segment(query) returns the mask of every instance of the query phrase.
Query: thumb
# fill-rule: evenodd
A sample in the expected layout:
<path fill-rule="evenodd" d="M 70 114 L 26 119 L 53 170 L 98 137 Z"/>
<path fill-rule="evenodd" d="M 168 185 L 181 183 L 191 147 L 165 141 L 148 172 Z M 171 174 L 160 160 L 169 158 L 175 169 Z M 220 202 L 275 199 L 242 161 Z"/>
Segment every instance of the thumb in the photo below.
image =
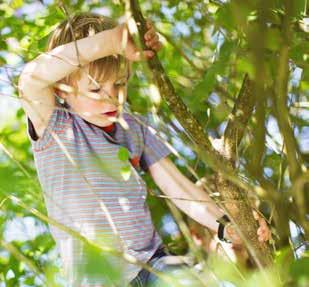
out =
<path fill-rule="evenodd" d="M 155 54 L 152 50 L 145 50 L 144 52 L 143 50 L 144 57 L 145 59 L 149 59 L 153 57 Z"/>
<path fill-rule="evenodd" d="M 264 219 L 257 211 L 253 210 L 253 215 L 256 221 L 258 221 L 259 226 L 262 227 L 267 226 L 266 221 Z"/>
<path fill-rule="evenodd" d="M 128 60 L 135 61 L 147 60 L 153 57 L 154 56 L 154 52 L 150 50 L 147 50 L 143 51 L 137 51 L 130 56 Z"/>

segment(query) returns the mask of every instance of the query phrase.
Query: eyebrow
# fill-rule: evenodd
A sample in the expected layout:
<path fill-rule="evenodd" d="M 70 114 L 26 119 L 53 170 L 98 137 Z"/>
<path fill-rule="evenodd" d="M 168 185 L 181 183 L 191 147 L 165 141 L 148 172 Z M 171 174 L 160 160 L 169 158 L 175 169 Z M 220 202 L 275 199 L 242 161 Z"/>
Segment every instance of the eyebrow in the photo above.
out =
<path fill-rule="evenodd" d="M 128 81 L 129 79 L 129 77 L 128 76 L 124 76 L 119 78 L 114 82 L 116 83 L 117 82 L 124 81 Z"/>
<path fill-rule="evenodd" d="M 91 89 L 93 89 L 98 88 L 96 84 L 101 85 L 105 83 L 107 81 L 101 82 L 102 81 L 98 81 L 94 82 L 92 80 L 89 84 Z M 129 79 L 129 75 L 125 76 L 123 76 L 116 79 L 114 82 L 115 83 L 123 81 L 128 81 Z"/>

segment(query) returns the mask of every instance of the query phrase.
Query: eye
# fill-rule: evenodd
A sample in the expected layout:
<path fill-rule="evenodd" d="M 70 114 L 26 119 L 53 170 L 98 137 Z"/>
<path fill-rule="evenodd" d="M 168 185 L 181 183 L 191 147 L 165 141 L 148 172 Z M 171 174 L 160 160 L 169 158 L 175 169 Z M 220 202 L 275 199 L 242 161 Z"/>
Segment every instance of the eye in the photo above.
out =
<path fill-rule="evenodd" d="M 115 85 L 113 86 L 118 87 L 124 87 L 126 84 L 126 82 L 117 82 L 113 84 Z"/>
<path fill-rule="evenodd" d="M 96 88 L 98 89 L 92 89 L 89 91 L 96 93 L 98 93 L 100 90 L 100 88 Z"/>

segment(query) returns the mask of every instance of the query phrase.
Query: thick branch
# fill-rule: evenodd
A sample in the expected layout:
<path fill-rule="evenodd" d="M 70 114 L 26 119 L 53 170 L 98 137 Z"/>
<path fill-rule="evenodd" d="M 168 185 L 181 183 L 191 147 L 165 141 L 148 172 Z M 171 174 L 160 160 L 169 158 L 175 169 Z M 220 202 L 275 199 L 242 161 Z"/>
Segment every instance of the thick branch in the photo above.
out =
<path fill-rule="evenodd" d="M 253 93 L 253 83 L 249 78 L 247 74 L 246 74 L 243 81 L 242 87 L 240 91 L 236 102 L 233 108 L 231 115 L 230 114 L 229 119 L 224 135 L 224 142 L 227 152 L 230 157 L 234 161 L 236 153 L 236 150 L 242 138 L 249 119 L 252 113 L 255 101 Z"/>
<path fill-rule="evenodd" d="M 224 134 L 224 144 L 222 152 L 228 160 L 231 167 L 235 167 L 235 162 L 237 153 L 237 149 L 245 132 L 245 129 L 250 118 L 256 101 L 254 94 L 253 95 L 254 87 L 253 82 L 249 79 L 248 75 L 245 75 L 242 86 L 231 114 Z M 258 254 L 254 254 L 254 251 L 257 250 L 265 254 L 265 259 L 264 263 L 269 263 L 271 260 L 270 249 L 264 244 L 262 245 L 255 240 L 257 226 L 252 217 L 252 209 L 247 196 L 244 191 L 239 189 L 239 187 L 232 185 L 223 178 L 222 174 L 218 172 L 215 180 L 217 188 L 222 196 L 223 201 L 227 198 L 237 198 L 239 203 L 237 204 L 231 202 L 224 205 L 226 208 L 233 216 L 233 218 L 237 218 L 237 225 L 241 228 L 246 226 L 247 237 L 251 241 L 246 245 L 253 249 L 253 253 L 251 252 L 251 257 L 259 256 Z"/>
<path fill-rule="evenodd" d="M 178 120 L 196 144 L 195 148 L 202 160 L 210 165 L 213 169 L 219 173 L 220 184 L 223 191 L 229 190 L 230 199 L 237 200 L 238 204 L 231 206 L 228 211 L 234 222 L 236 221 L 244 238 L 251 243 L 249 249 L 260 266 L 269 264 L 271 261 L 270 253 L 265 244 L 260 244 L 256 235 L 257 225 L 252 215 L 250 206 L 247 200 L 247 196 L 244 190 L 240 189 L 229 181 L 227 181 L 227 178 L 241 185 L 243 182 L 236 175 L 233 170 L 233 166 L 222 156 L 218 152 L 214 150 L 202 127 L 199 123 L 193 116 L 181 99 L 177 96 L 174 88 L 170 80 L 166 74 L 157 56 L 147 62 L 153 74 L 154 80 L 159 89 L 161 94 Z M 130 0 L 130 8 L 139 30 L 141 40 L 146 32 L 146 24 L 142 14 L 137 0 Z M 142 39 L 142 45 L 144 49 L 146 47 Z"/>

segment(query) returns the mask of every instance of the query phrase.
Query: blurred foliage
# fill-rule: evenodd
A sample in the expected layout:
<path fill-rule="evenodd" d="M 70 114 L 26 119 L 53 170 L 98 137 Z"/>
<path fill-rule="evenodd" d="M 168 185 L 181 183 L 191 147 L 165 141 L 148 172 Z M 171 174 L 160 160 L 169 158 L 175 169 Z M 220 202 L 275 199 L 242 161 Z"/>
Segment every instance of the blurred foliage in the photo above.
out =
<path fill-rule="evenodd" d="M 285 1 L 281 0 L 228 1 L 210 0 L 204 1 L 190 0 L 178 1 L 140 0 L 144 14 L 152 20 L 160 33 L 164 46 L 159 56 L 177 92 L 203 126 L 208 135 L 216 138 L 222 136 L 246 72 L 257 84 L 257 105 L 260 99 L 265 98 L 265 122 L 259 122 L 255 111 L 248 124 L 245 135 L 238 150 L 238 167 L 245 179 L 256 184 L 261 181 L 251 172 L 255 167 L 249 166 L 257 145 L 264 145 L 264 151 L 261 157 L 262 177 L 275 186 L 280 199 L 275 201 L 261 199 L 261 210 L 268 219 L 275 213 L 282 224 L 273 225 L 275 243 L 280 240 L 276 235 L 288 233 L 289 219 L 300 225 L 304 222 L 298 215 L 299 207 L 294 199 L 295 191 L 291 189 L 286 151 L 278 127 L 278 118 L 272 92 L 277 80 L 281 47 L 287 43 L 289 50 L 289 75 L 287 105 L 291 124 L 304 166 L 308 167 L 309 136 L 308 123 L 309 65 L 308 4 L 306 0 Z M 0 122 L 0 232 L 0 286 L 64 286 L 59 269 L 60 261 L 46 224 L 35 217 L 31 208 L 46 214 L 43 200 L 36 174 L 29 141 L 27 137 L 25 115 L 18 106 L 16 85 L 19 74 L 24 64 L 43 52 L 50 33 L 65 16 L 59 5 L 60 1 L 5 0 L 0 2 L 0 103 L 1 107 Z M 302 258 L 295 260 L 293 250 L 299 245 L 285 246 L 277 243 L 275 264 L 272 270 L 256 271 L 241 271 L 244 277 L 235 272 L 235 265 L 211 257 L 205 269 L 216 274 L 217 281 L 209 274 L 209 286 L 218 286 L 218 280 L 233 282 L 238 286 L 309 286 L 308 272 L 309 268 L 308 253 L 304 252 Z M 174 161 L 185 175 L 194 181 L 186 166 L 193 167 L 199 177 L 212 175 L 212 171 L 200 161 L 198 156 L 190 149 L 192 144 L 163 101 L 158 105 L 153 103 L 150 96 L 149 75 L 143 63 L 136 63 L 129 87 L 129 100 L 132 110 L 142 113 L 157 109 L 162 121 L 157 126 L 183 158 L 172 157 Z M 148 197 L 155 225 L 172 253 L 181 254 L 187 251 L 188 247 L 178 227 L 167 233 L 164 218 L 170 214 L 163 199 L 158 198 L 156 188 L 146 173 L 144 177 L 153 194 Z M 124 8 L 120 1 L 88 0 L 63 1 L 70 12 L 93 11 L 117 18 L 124 14 Z M 115 283 L 120 277 L 120 273 L 105 255 L 98 257 L 98 251 L 90 248 L 86 253 L 86 269 L 96 274 L 100 273 L 100 267 L 105 266 Z M 32 217 L 36 227 L 44 226 L 41 232 L 29 231 L 25 224 L 24 236 L 19 235 L 12 222 L 25 222 Z M 284 32 L 285 4 L 290 2 L 290 38 L 288 44 Z M 264 142 L 256 142 L 256 128 L 260 125 L 266 128 Z M 127 150 L 121 149 L 118 157 L 125 162 L 128 158 Z M 11 194 L 20 199 L 28 208 L 23 208 L 11 199 Z M 309 199 L 304 187 L 304 202 L 308 216 Z M 295 235 L 297 244 L 304 244 L 301 232 Z M 280 282 L 276 276 L 277 272 L 282 277 Z M 123 170 L 124 177 L 128 174 L 128 170 Z"/>

